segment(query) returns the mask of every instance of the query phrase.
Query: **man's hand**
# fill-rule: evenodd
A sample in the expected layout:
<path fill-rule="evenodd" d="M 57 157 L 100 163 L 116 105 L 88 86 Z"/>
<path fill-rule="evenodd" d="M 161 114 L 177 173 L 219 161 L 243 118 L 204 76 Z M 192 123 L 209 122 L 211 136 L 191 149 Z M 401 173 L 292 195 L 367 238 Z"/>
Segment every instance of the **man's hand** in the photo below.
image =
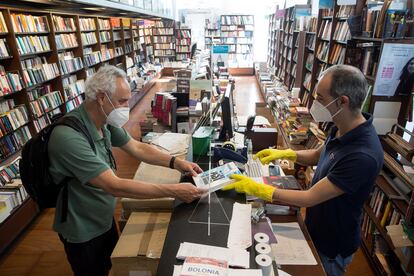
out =
<path fill-rule="evenodd" d="M 192 184 L 190 183 L 179 183 L 181 184 L 176 184 L 174 188 L 174 196 L 180 200 L 189 203 L 199 198 L 208 192 L 206 189 L 202 189 L 198 188 Z"/>
<path fill-rule="evenodd" d="M 254 159 L 259 158 L 262 164 L 268 164 L 273 161 L 279 159 L 286 159 L 291 160 L 295 162 L 297 158 L 297 156 L 296 152 L 290 149 L 283 150 L 271 149 L 264 149 L 256 154 L 255 156 L 254 154 Z"/>
<path fill-rule="evenodd" d="M 188 174 L 192 176 L 197 176 L 197 174 L 203 172 L 203 170 L 195 163 L 191 162 L 181 159 L 175 159 L 174 166 L 174 168 L 184 174 Z"/>
<path fill-rule="evenodd" d="M 239 193 L 244 193 L 258 197 L 267 201 L 272 202 L 273 193 L 276 188 L 272 186 L 255 182 L 254 180 L 246 176 L 237 174 L 233 174 L 230 178 L 237 180 L 237 181 L 224 187 L 222 190 L 227 191 L 225 190 L 235 189 Z"/>

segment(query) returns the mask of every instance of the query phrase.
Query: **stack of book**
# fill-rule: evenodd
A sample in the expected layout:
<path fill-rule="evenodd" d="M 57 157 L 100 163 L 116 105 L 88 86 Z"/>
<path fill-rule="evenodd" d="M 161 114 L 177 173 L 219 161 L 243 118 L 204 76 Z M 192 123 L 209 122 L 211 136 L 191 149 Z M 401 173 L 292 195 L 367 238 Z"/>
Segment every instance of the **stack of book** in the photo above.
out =
<path fill-rule="evenodd" d="M 47 81 L 59 76 L 59 71 L 58 67 L 56 63 L 48 63 L 45 57 L 39 58 L 41 57 L 37 57 L 32 59 L 28 59 L 21 61 L 21 65 L 23 70 L 23 79 L 25 83 L 26 87 L 28 87 Z"/>
<path fill-rule="evenodd" d="M 100 42 L 103 43 L 107 43 L 111 41 L 111 39 L 110 32 L 108 31 L 100 31 L 99 34 L 100 38 Z"/>
<path fill-rule="evenodd" d="M 164 124 L 170 126 L 172 125 L 172 119 L 173 113 L 172 115 L 173 107 L 174 103 L 176 103 L 177 99 L 169 93 L 163 92 L 157 92 L 154 97 L 154 99 L 152 105 L 152 113 L 155 118 L 156 118 Z"/>
<path fill-rule="evenodd" d="M 95 44 L 97 43 L 97 38 L 95 32 L 88 32 L 86 33 L 81 33 L 81 37 L 82 43 L 84 46 Z"/>
<path fill-rule="evenodd" d="M 58 50 L 64 49 L 67 48 L 73 48 L 78 46 L 77 38 L 75 33 L 70 33 L 72 34 L 59 34 L 55 36 L 56 45 Z"/>
<path fill-rule="evenodd" d="M 98 25 L 100 30 L 110 30 L 111 28 L 110 20 L 108 19 L 103 19 L 99 18 L 98 21 Z"/>

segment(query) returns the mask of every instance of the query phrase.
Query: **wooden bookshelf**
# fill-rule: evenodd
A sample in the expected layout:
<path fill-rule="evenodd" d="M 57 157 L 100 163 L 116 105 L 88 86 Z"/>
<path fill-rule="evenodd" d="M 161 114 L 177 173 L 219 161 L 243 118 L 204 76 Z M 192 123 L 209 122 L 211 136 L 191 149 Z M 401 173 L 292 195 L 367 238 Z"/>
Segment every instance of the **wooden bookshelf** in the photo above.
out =
<path fill-rule="evenodd" d="M 159 20 L 155 22 L 152 30 L 153 34 L 152 40 L 154 52 L 154 59 L 160 63 L 170 61 L 175 61 L 176 57 L 176 48 L 175 29 L 175 25 L 174 21 L 168 20 Z"/>
<path fill-rule="evenodd" d="M 186 59 L 190 59 L 191 55 L 191 45 L 192 47 L 191 40 L 191 29 L 189 28 L 176 28 L 175 32 L 176 32 L 175 36 L 176 52 L 176 60 L 179 61 Z"/>

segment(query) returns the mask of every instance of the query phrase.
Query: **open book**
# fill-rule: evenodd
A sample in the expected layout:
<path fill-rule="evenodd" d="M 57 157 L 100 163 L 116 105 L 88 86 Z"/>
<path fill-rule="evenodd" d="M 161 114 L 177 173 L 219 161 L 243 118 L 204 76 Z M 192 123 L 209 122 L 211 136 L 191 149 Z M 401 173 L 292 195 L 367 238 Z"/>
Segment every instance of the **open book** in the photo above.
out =
<path fill-rule="evenodd" d="M 209 183 L 211 181 L 209 193 L 214 192 L 235 181 L 230 179 L 230 175 L 235 174 L 241 174 L 240 170 L 237 167 L 233 162 L 231 162 L 202 173 L 192 178 L 193 179 L 197 187 L 205 189 L 209 189 Z"/>

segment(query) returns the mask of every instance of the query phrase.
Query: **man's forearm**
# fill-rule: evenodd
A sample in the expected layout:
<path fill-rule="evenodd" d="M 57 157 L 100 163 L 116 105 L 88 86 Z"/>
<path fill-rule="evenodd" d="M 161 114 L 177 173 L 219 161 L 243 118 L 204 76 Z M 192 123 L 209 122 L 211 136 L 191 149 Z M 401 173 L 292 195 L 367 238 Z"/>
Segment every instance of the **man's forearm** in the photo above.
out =
<path fill-rule="evenodd" d="M 317 165 L 319 158 L 320 155 L 318 150 L 314 149 L 310 149 L 312 150 L 304 150 L 296 151 L 297 156 L 296 163 L 306 166 L 313 166 Z"/>
<path fill-rule="evenodd" d="M 133 151 L 133 153 L 134 157 L 144 162 L 149 164 L 161 166 L 168 167 L 171 159 L 171 155 L 163 152 L 157 149 L 153 146 L 144 143 L 140 143 Z"/>
<path fill-rule="evenodd" d="M 160 198 L 165 197 L 175 197 L 176 195 L 174 191 L 175 184 L 163 185 L 159 184 L 155 184 L 132 180 L 119 178 L 113 186 L 112 184 L 109 192 L 114 196 L 119 197 L 124 197 L 140 199 Z"/>

